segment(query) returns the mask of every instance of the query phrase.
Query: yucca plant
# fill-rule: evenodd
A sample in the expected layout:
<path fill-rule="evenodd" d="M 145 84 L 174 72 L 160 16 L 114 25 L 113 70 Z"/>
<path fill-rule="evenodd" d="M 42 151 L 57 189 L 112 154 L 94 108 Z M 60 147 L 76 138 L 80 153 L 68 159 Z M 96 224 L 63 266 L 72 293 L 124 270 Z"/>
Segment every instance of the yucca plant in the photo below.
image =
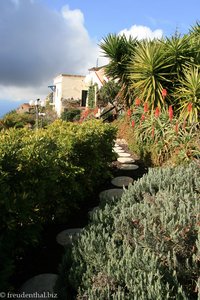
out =
<path fill-rule="evenodd" d="M 104 38 L 102 42 L 100 43 L 100 47 L 103 51 L 103 55 L 109 59 L 109 63 L 105 67 L 106 74 L 111 78 L 117 79 L 122 87 L 121 90 L 121 95 L 124 99 L 126 104 L 129 105 L 131 101 L 131 94 L 129 90 L 129 78 L 127 72 L 127 70 L 131 57 L 134 56 L 134 52 L 137 44 L 137 40 L 130 37 L 128 38 L 124 35 L 109 34 L 108 36 Z"/>
<path fill-rule="evenodd" d="M 189 31 L 190 37 L 191 45 L 194 50 L 195 58 L 195 63 L 199 65 L 200 63 L 200 22 L 196 22 L 196 24 L 191 28 L 190 33 Z"/>
<path fill-rule="evenodd" d="M 169 75 L 168 71 L 171 66 L 170 61 L 166 56 L 163 50 L 163 44 L 159 41 L 151 41 L 145 40 L 139 43 L 135 51 L 135 55 L 131 61 L 129 69 L 129 75 L 131 82 L 131 86 L 135 93 L 135 95 L 144 101 L 148 102 L 149 108 L 153 110 L 157 107 L 166 107 L 166 99 L 163 95 L 163 90 L 166 86 L 168 82 Z"/>
<path fill-rule="evenodd" d="M 183 74 L 184 75 L 182 79 L 180 79 L 180 85 L 176 90 L 176 94 L 175 92 L 176 97 L 179 102 L 180 106 L 179 108 L 180 112 L 180 119 L 185 120 L 187 119 L 190 123 L 198 122 L 200 117 L 200 72 L 199 67 L 189 67 L 184 69 Z"/>
<path fill-rule="evenodd" d="M 164 47 L 166 58 L 167 56 L 170 61 L 171 65 L 170 71 L 170 75 L 172 82 L 172 88 L 176 86 L 177 84 L 178 79 L 182 77 L 185 66 L 188 66 L 193 64 L 194 60 L 194 51 L 191 44 L 189 35 L 185 35 L 182 37 L 177 33 L 175 33 L 175 35 L 171 37 L 164 40 Z"/>

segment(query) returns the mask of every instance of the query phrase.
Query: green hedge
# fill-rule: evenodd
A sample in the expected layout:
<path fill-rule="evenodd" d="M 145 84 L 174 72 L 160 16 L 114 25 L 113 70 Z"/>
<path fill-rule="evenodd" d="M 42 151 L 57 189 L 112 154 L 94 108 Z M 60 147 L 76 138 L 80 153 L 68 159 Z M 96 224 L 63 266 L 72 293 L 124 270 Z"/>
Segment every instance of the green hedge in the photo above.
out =
<path fill-rule="evenodd" d="M 0 226 L 1 230 L 0 239 L 0 286 L 2 291 L 9 286 L 8 281 L 9 276 L 14 272 L 14 259 L 22 254 L 26 247 L 38 243 L 39 236 L 43 225 L 52 222 L 66 222 L 75 209 L 79 208 L 80 204 L 87 200 L 87 196 L 91 194 L 97 186 L 109 176 L 108 165 L 112 160 L 112 148 L 116 131 L 111 125 L 104 124 L 99 121 L 87 122 L 80 124 L 69 123 L 62 121 L 56 121 L 46 129 L 34 131 L 26 129 L 12 129 L 0 132 L 0 209 L 1 213 Z"/>
<path fill-rule="evenodd" d="M 74 246 L 71 253 L 71 266 L 66 254 L 61 269 L 60 283 L 65 282 L 78 293 L 77 299 L 99 300 L 116 299 L 138 300 L 189 299 L 200 299 L 200 284 L 198 280 L 200 275 L 200 190 L 200 165 L 192 164 L 175 168 L 166 168 L 150 169 L 149 173 L 129 187 L 127 191 L 117 203 L 107 204 L 104 209 L 96 212 L 91 223 L 84 231 Z M 67 290 L 63 285 L 58 288 L 66 297 Z"/>
<path fill-rule="evenodd" d="M 61 114 L 61 119 L 65 121 L 76 121 L 80 120 L 81 112 L 81 110 L 79 109 L 75 109 L 69 108 L 71 109 L 68 109 Z"/>

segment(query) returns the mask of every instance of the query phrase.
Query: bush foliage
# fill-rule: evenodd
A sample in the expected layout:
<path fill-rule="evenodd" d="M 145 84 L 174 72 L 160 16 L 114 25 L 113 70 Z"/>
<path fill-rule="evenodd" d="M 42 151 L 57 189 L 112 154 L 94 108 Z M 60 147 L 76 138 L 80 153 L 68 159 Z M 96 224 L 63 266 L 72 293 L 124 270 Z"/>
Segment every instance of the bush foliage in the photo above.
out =
<path fill-rule="evenodd" d="M 94 190 L 97 186 L 109 176 L 108 169 L 108 163 L 112 161 L 112 149 L 115 132 L 114 127 L 104 124 L 99 121 L 92 121 L 81 124 L 68 123 L 63 121 L 56 121 L 47 128 L 34 131 L 26 129 L 12 129 L 0 132 L 0 207 L 1 215 L 0 226 L 1 230 L 0 239 L 0 281 L 1 289 L 5 289 L 8 285 L 8 279 L 13 271 L 14 265 L 14 259 L 18 257 L 22 254 L 26 247 L 37 243 L 39 238 L 39 234 L 43 224 L 54 222 L 66 222 L 67 219 Z"/>
<path fill-rule="evenodd" d="M 105 208 L 96 212 L 91 223 L 85 229 L 72 249 L 71 257 L 72 263 L 66 262 L 66 257 L 61 269 L 63 282 L 70 284 L 77 292 L 77 299 L 81 300 L 86 299 L 90 300 L 125 299 L 157 300 L 170 299 L 200 299 L 200 285 L 199 281 L 200 271 L 200 233 L 199 229 L 200 219 L 200 166 L 194 163 L 184 167 L 150 169 L 149 173 L 129 187 L 118 202 L 106 205 Z"/>
<path fill-rule="evenodd" d="M 138 101 L 137 105 L 133 105 L 130 109 L 127 110 L 125 116 L 116 122 L 119 129 L 118 133 L 120 137 L 125 138 L 129 143 L 130 148 L 136 153 L 149 165 L 159 166 L 164 164 L 175 165 L 186 162 L 199 157 L 200 153 L 200 138 L 199 123 L 194 123 L 190 124 L 187 120 L 182 121 L 174 114 L 172 105 L 168 110 L 162 110 L 157 108 L 153 111 L 149 111 L 148 108 L 147 103 L 142 104 Z"/>
<path fill-rule="evenodd" d="M 78 121 L 80 119 L 81 111 L 80 109 L 68 109 L 61 114 L 61 119 L 65 121 Z"/>

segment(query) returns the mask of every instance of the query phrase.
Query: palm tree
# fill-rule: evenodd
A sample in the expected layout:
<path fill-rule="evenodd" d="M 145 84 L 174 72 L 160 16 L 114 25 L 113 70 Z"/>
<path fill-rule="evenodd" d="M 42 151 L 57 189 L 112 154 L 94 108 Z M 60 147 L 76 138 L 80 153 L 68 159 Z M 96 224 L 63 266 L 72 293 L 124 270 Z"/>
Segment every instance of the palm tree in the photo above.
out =
<path fill-rule="evenodd" d="M 130 80 L 128 74 L 128 67 L 131 59 L 134 55 L 134 52 L 137 44 L 137 40 L 130 37 L 128 38 L 124 35 L 109 34 L 108 36 L 104 38 L 100 46 L 103 51 L 104 56 L 109 59 L 109 63 L 106 65 L 105 70 L 107 76 L 117 80 L 121 86 L 121 91 L 123 95 L 126 105 L 130 105 L 131 100 L 131 95 L 129 90 Z"/>
<path fill-rule="evenodd" d="M 129 77 L 131 81 L 131 85 L 135 93 L 135 96 L 139 97 L 142 101 L 148 102 L 149 106 L 152 110 L 156 107 L 166 107 L 166 99 L 163 95 L 163 89 L 165 89 L 169 81 L 169 70 L 171 66 L 168 58 L 167 58 L 163 49 L 163 45 L 160 41 L 156 40 L 152 41 L 144 40 L 140 42 L 135 50 L 135 55 L 132 59 L 129 68 Z"/>

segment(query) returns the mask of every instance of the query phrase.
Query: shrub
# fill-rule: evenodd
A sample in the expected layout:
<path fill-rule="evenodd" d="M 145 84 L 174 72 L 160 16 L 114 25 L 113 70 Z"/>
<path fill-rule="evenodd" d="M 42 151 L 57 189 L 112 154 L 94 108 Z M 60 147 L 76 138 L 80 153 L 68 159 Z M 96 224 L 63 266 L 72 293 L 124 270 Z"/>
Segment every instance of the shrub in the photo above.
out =
<path fill-rule="evenodd" d="M 124 117 L 124 119 L 117 122 L 119 130 L 119 134 L 121 137 L 126 138 L 129 143 L 130 148 L 135 152 L 147 163 L 151 165 L 158 166 L 165 164 L 175 165 L 192 160 L 200 154 L 199 131 L 198 123 L 190 124 L 187 120 L 181 121 L 175 116 L 173 116 L 173 111 L 172 106 L 170 111 L 157 109 L 154 111 L 145 111 L 145 103 L 144 106 L 140 105 L 136 106 L 127 112 L 128 115 Z M 127 124 L 129 124 L 129 128 L 127 128 Z M 124 126 L 126 130 L 123 129 Z"/>
<path fill-rule="evenodd" d="M 0 239 L 0 253 L 1 263 L 0 282 L 2 291 L 9 287 L 8 279 L 14 271 L 14 260 L 22 255 L 27 247 L 38 243 L 41 230 L 44 224 L 55 222 L 59 223 L 66 222 L 75 210 L 79 208 L 83 201 L 87 201 L 87 197 L 94 191 L 96 187 L 110 175 L 108 171 L 108 166 L 112 159 L 112 148 L 116 131 L 112 126 L 99 122 L 86 122 L 83 124 L 76 124 L 59 120 L 44 129 L 33 131 L 26 129 L 12 129 L 0 132 L 0 205 L 1 215 L 0 226 L 1 230 Z"/>
<path fill-rule="evenodd" d="M 1 121 L 2 124 L 5 129 L 6 127 L 6 129 L 14 127 L 15 128 L 22 128 L 28 126 L 33 126 L 35 123 L 35 117 L 33 114 L 27 113 L 18 113 L 14 110 L 6 114 Z"/>
<path fill-rule="evenodd" d="M 65 111 L 61 114 L 61 119 L 65 121 L 78 121 L 80 119 L 81 111 L 80 109 L 69 109 Z"/>
<path fill-rule="evenodd" d="M 199 165 L 193 163 L 189 165 L 173 168 L 162 168 L 152 169 L 125 192 L 122 197 L 115 205 L 107 204 L 105 208 L 96 212 L 91 223 L 85 229 L 72 249 L 71 256 L 72 262 L 67 269 L 62 265 L 63 272 L 61 278 L 70 284 L 77 292 L 77 299 L 88 299 L 93 300 L 100 299 L 139 299 L 144 300 L 161 299 L 200 299 L 200 288 L 198 279 L 200 275 L 199 267 L 200 239 L 199 225 L 200 219 L 200 184 L 199 180 L 200 174 Z"/>

